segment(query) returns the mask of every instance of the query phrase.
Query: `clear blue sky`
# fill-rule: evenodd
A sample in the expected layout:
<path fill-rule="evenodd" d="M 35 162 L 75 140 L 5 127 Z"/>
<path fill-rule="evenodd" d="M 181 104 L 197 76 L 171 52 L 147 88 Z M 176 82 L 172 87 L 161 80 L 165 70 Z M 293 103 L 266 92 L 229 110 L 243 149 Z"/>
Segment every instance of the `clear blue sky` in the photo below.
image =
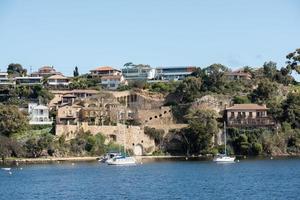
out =
<path fill-rule="evenodd" d="M 300 0 L 253 0 L 249 1 L 237 0 L 125 0 L 19 0 L 0 0 L 0 69 L 4 71 L 9 63 L 20 63 L 29 70 L 30 66 L 35 70 L 44 65 L 52 65 L 67 75 L 71 75 L 73 68 L 77 65 L 81 73 L 86 72 L 95 67 L 105 65 L 120 67 L 127 62 L 148 64 L 152 66 L 193 65 L 204 67 L 214 63 L 221 63 L 229 67 L 235 68 L 246 65 L 253 66 L 259 66 L 270 60 L 277 62 L 280 67 L 284 65 L 286 54 L 300 47 Z"/>

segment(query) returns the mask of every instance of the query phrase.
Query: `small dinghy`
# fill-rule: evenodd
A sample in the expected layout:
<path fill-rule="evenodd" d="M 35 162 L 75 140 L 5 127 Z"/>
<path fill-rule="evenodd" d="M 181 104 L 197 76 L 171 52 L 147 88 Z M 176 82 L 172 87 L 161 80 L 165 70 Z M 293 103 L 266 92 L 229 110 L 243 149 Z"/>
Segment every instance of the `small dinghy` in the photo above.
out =
<path fill-rule="evenodd" d="M 12 169 L 10 168 L 0 168 L 5 171 L 10 171 Z"/>

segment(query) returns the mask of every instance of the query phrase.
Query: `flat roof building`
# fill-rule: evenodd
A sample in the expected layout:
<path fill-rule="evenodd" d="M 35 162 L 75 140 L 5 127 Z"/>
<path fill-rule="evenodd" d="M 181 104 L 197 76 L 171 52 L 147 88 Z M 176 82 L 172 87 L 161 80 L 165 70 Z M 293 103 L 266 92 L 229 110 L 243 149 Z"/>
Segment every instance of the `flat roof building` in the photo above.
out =
<path fill-rule="evenodd" d="M 171 66 L 169 67 L 157 67 L 156 70 L 156 74 L 155 79 L 160 80 L 182 80 L 186 77 L 190 75 L 194 72 L 195 72 L 197 68 L 194 66 Z"/>

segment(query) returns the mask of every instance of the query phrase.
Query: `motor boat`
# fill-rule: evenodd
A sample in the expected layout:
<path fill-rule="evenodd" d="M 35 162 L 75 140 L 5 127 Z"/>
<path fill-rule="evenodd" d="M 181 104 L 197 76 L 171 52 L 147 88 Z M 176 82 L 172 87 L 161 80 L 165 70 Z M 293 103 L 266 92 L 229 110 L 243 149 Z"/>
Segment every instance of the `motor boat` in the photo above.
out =
<path fill-rule="evenodd" d="M 110 152 L 108 153 L 101 159 L 98 161 L 105 163 L 109 160 L 115 158 L 116 157 L 120 157 L 123 155 L 119 152 Z"/>
<path fill-rule="evenodd" d="M 110 165 L 135 165 L 136 163 L 136 159 L 134 157 L 126 156 L 119 156 L 115 157 L 106 161 L 107 164 Z"/>
<path fill-rule="evenodd" d="M 12 169 L 10 168 L 1 168 L 2 170 L 9 171 Z"/>
<path fill-rule="evenodd" d="M 230 163 L 231 161 L 231 163 L 235 161 L 235 157 L 231 157 L 224 154 L 220 155 L 219 155 L 212 160 L 215 162 Z"/>

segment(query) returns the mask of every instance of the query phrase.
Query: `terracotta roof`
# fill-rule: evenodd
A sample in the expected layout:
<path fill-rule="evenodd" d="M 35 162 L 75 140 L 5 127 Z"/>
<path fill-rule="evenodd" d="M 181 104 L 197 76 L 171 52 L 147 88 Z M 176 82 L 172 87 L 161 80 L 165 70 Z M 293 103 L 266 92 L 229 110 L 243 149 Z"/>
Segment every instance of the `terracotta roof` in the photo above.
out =
<path fill-rule="evenodd" d="M 234 104 L 234 106 L 226 108 L 226 110 L 265 110 L 269 109 L 264 105 L 252 104 Z"/>
<path fill-rule="evenodd" d="M 69 78 L 62 75 L 53 75 L 49 77 L 47 78 L 49 79 L 69 79 Z"/>
<path fill-rule="evenodd" d="M 44 66 L 40 68 L 39 69 L 39 70 L 50 69 L 55 69 L 51 66 Z"/>
<path fill-rule="evenodd" d="M 100 66 L 102 67 L 98 67 L 92 70 L 89 71 L 107 71 L 111 70 L 120 71 L 120 70 L 115 69 L 109 66 Z"/>

